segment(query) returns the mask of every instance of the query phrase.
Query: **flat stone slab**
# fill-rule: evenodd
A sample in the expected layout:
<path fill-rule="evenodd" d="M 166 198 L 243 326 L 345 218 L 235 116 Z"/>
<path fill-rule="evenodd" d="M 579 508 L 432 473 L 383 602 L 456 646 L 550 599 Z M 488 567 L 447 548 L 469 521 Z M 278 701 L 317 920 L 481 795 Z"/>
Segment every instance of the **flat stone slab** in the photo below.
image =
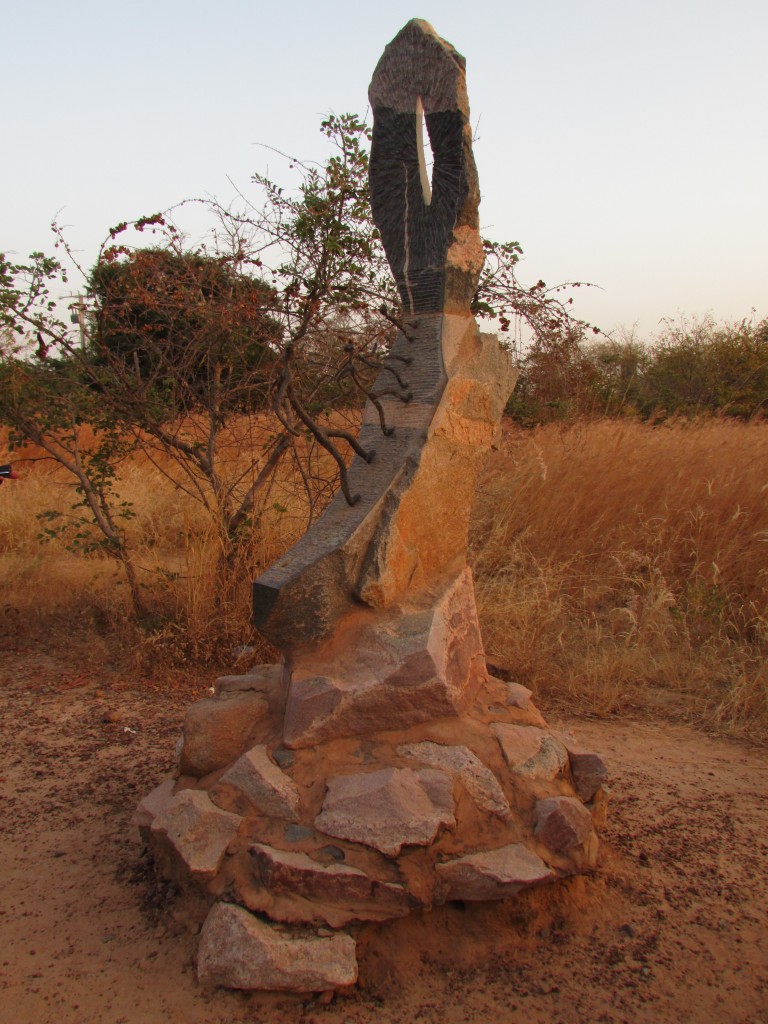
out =
<path fill-rule="evenodd" d="M 295 822 L 299 820 L 299 791 L 293 780 L 270 759 L 265 745 L 257 745 L 241 756 L 212 789 L 211 796 L 216 804 L 224 800 L 229 789 L 234 790 L 245 798 L 250 807 L 259 814 Z"/>
<path fill-rule="evenodd" d="M 348 934 L 338 933 L 327 937 L 296 935 L 263 922 L 238 905 L 226 903 L 215 903 L 202 928 L 197 959 L 198 977 L 202 985 L 219 986 L 233 989 L 300 992 L 322 992 L 353 984 L 357 979 L 356 943 Z"/>
<path fill-rule="evenodd" d="M 530 778 L 551 780 L 561 773 L 568 762 L 567 752 L 563 744 L 547 731 L 534 726 L 494 723 L 491 728 L 499 743 L 507 764 L 515 774 Z"/>
<path fill-rule="evenodd" d="M 477 756 L 465 746 L 451 746 L 426 741 L 418 743 L 402 745 L 396 749 L 399 754 L 415 759 L 436 768 L 444 770 L 458 778 L 475 803 L 481 810 L 503 817 L 509 816 L 510 810 L 509 804 L 497 779 L 487 766 L 483 764 Z"/>
<path fill-rule="evenodd" d="M 190 873 L 196 878 L 204 880 L 213 877 L 218 871 L 228 846 L 237 833 L 242 818 L 217 807 L 204 791 L 182 790 L 170 800 L 163 811 L 155 817 L 151 825 L 151 832 L 154 837 L 167 840 L 185 864 Z"/>
<path fill-rule="evenodd" d="M 257 666 L 251 671 L 245 674 L 237 675 L 229 675 L 218 677 L 215 682 L 215 691 L 217 695 L 239 692 L 254 692 L 269 695 L 282 685 L 283 667 L 279 664 L 266 664 Z"/>
<path fill-rule="evenodd" d="M 263 844 L 255 844 L 249 848 L 256 878 L 272 896 L 298 897 L 314 902 L 349 909 L 349 919 L 381 920 L 407 915 L 411 907 L 411 901 L 405 889 L 400 885 L 373 880 L 359 869 L 343 864 L 321 865 L 302 852 L 279 850 Z"/>
<path fill-rule="evenodd" d="M 418 771 L 388 767 L 376 771 L 339 776 L 329 780 L 322 810 L 315 820 L 315 827 L 323 833 L 369 846 L 390 857 L 397 857 L 404 845 L 429 845 L 441 827 L 456 827 L 451 777 L 444 772 L 430 769 Z"/>
<path fill-rule="evenodd" d="M 204 699 L 193 704 L 187 709 L 183 729 L 183 741 L 180 762 L 180 772 L 200 777 L 230 764 L 252 745 L 258 725 L 269 713 L 269 704 L 261 694 L 256 692 L 238 692 Z"/>
<path fill-rule="evenodd" d="M 456 899 L 472 901 L 502 899 L 514 895 L 525 887 L 551 880 L 556 877 L 544 861 L 523 844 L 512 844 L 494 850 L 480 852 L 437 864 L 436 871 L 442 882 L 447 886 L 446 899 Z"/>
<path fill-rule="evenodd" d="M 555 853 L 564 853 L 586 842 L 592 834 L 593 830 L 592 818 L 589 812 L 579 800 L 571 797 L 557 796 L 538 801 L 535 812 L 536 824 L 534 833 L 535 837 Z"/>

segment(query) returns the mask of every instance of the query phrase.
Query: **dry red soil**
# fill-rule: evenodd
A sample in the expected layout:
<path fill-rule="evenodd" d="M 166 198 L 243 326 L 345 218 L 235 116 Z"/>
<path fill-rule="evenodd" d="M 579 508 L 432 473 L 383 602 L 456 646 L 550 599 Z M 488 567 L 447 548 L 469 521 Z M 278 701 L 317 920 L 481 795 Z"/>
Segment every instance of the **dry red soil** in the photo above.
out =
<path fill-rule="evenodd" d="M 0 771 L 3 817 L 0 918 L 0 1021 L 16 1024 L 221 1024 L 240 1021 L 357 1024 L 492 1022 L 496 1024 L 573 1024 L 587 1022 L 767 1024 L 768 1020 L 768 766 L 765 748 L 699 733 L 688 727 L 657 721 L 555 719 L 550 724 L 567 726 L 584 745 L 603 752 L 612 770 L 612 797 L 600 871 L 502 903 L 457 906 L 360 931 L 360 985 L 327 1003 L 308 997 L 201 990 L 194 975 L 196 927 L 173 891 L 156 884 L 129 819 L 136 804 L 172 767 L 174 745 L 186 704 L 213 682 L 202 678 L 172 693 L 128 684 L 95 665 L 80 672 L 63 654 L 58 658 L 12 641 L 0 653 Z"/>

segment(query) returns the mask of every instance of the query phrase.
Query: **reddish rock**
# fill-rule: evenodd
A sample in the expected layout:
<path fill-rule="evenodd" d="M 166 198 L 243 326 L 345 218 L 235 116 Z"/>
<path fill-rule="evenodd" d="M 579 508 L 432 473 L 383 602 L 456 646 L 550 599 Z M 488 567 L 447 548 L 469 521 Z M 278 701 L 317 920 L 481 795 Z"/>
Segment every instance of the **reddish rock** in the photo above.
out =
<path fill-rule="evenodd" d="M 469 795 L 481 810 L 504 817 L 510 814 L 509 804 L 497 779 L 472 751 L 464 746 L 450 746 L 428 741 L 419 743 L 403 745 L 396 749 L 399 754 L 416 759 L 435 768 L 442 769 L 459 779 Z"/>
<path fill-rule="evenodd" d="M 361 870 L 342 864 L 321 865 L 303 853 L 279 850 L 262 844 L 255 844 L 250 849 L 256 879 L 274 897 L 298 897 L 317 903 L 340 907 L 350 910 L 346 920 L 383 920 L 407 915 L 412 904 L 403 886 L 373 880 Z"/>
<path fill-rule="evenodd" d="M 330 780 L 322 810 L 315 820 L 315 827 L 325 834 L 370 846 L 391 857 L 397 857 L 403 845 L 428 845 L 442 826 L 455 827 L 455 820 L 451 778 L 443 772 L 431 770 L 415 771 L 388 767 L 380 770 L 337 777 Z"/>
<path fill-rule="evenodd" d="M 498 723 L 490 726 L 500 745 L 506 761 L 515 774 L 536 779 L 554 779 L 564 768 L 567 763 L 567 753 L 563 744 L 547 731 L 534 726 L 505 724 Z"/>
<path fill-rule="evenodd" d="M 235 904 L 215 903 L 202 927 L 197 960 L 198 976 L 201 984 L 237 989 L 300 992 L 322 992 L 353 984 L 357 979 L 357 965 L 354 940 L 348 935 L 339 933 L 326 937 L 298 935 L 265 923 Z"/>
<path fill-rule="evenodd" d="M 151 825 L 152 838 L 158 841 L 167 841 L 184 863 L 192 876 L 201 880 L 211 879 L 217 873 L 229 844 L 236 834 L 242 819 L 238 816 L 222 810 L 215 806 L 204 791 L 182 790 L 169 801 L 164 810 L 155 817 Z"/>
<path fill-rule="evenodd" d="M 494 850 L 480 852 L 438 864 L 435 869 L 441 881 L 446 887 L 445 899 L 476 900 L 494 900 L 512 896 L 525 887 L 553 879 L 555 875 L 542 860 L 522 844 L 512 844 Z"/>
<path fill-rule="evenodd" d="M 211 790 L 211 797 L 217 804 L 226 799 L 227 791 L 231 789 L 242 795 L 253 810 L 260 815 L 279 818 L 294 822 L 299 820 L 299 795 L 297 787 L 293 780 L 270 760 L 265 745 L 258 745 L 242 755 Z"/>
<path fill-rule="evenodd" d="M 565 853 L 588 840 L 592 834 L 593 826 L 591 815 L 580 801 L 571 797 L 557 796 L 538 801 L 536 805 L 536 822 L 534 834 L 536 839 L 540 841 L 555 853 Z"/>
<path fill-rule="evenodd" d="M 484 659 L 470 571 L 466 569 L 447 587 L 435 605 L 424 611 L 363 614 L 350 618 L 337 635 L 303 660 L 299 657 L 293 672 L 286 708 L 284 733 L 286 746 L 297 749 L 344 736 L 361 735 L 377 730 L 404 728 L 417 723 L 458 714 L 465 710 L 485 677 Z"/>
<path fill-rule="evenodd" d="M 131 819 L 131 824 L 141 829 L 148 829 L 156 818 L 165 812 L 172 798 L 175 785 L 175 779 L 169 777 L 148 794 L 138 805 Z"/>
<path fill-rule="evenodd" d="M 183 730 L 183 741 L 180 762 L 180 771 L 184 774 L 201 777 L 229 764 L 253 745 L 259 726 L 268 714 L 269 706 L 263 696 L 254 692 L 243 692 L 204 699 L 191 705 L 186 712 Z"/>
<path fill-rule="evenodd" d="M 583 750 L 574 746 L 568 745 L 567 747 L 574 784 L 578 796 L 585 802 L 591 801 L 595 795 L 608 781 L 608 770 L 604 760 L 599 754 Z"/>

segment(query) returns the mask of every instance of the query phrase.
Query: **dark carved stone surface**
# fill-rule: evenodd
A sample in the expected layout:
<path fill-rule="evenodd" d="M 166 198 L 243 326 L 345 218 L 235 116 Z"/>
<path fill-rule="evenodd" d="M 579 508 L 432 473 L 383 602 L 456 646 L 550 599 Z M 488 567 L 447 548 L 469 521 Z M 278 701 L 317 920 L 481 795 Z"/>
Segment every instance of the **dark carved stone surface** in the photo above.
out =
<path fill-rule="evenodd" d="M 374 73 L 370 94 L 374 117 L 371 175 L 372 211 L 404 303 L 406 334 L 400 333 L 391 352 L 405 386 L 401 395 L 385 395 L 380 399 L 393 434 L 383 436 L 377 412 L 369 402 L 359 439 L 364 449 L 376 451 L 371 464 L 356 456 L 350 468 L 350 490 L 360 498 L 353 507 L 339 494 L 312 530 L 255 582 L 253 590 L 254 623 L 284 652 L 327 637 L 340 616 L 354 606 L 368 551 L 382 517 L 417 468 L 428 429 L 446 385 L 442 346 L 444 311 L 467 313 L 480 268 L 474 262 L 467 271 L 461 259 L 450 261 L 457 227 L 476 230 L 479 193 L 471 147 L 463 59 L 423 21 L 410 21 L 386 49 Z M 422 106 L 435 159 L 431 203 L 426 201 L 421 182 L 418 148 Z M 393 389 L 393 375 L 384 369 L 374 385 L 374 396 Z"/>

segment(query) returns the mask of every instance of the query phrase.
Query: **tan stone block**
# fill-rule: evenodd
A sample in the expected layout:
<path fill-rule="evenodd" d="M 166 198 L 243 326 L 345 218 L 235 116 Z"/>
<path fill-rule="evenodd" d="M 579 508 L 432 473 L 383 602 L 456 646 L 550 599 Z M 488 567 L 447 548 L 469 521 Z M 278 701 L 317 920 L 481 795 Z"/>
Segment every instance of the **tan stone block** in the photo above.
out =
<path fill-rule="evenodd" d="M 193 703 L 187 710 L 183 730 L 183 742 L 179 768 L 183 774 L 200 777 L 208 774 L 231 763 L 252 745 L 260 724 L 268 715 L 269 705 L 263 696 L 255 692 L 223 694 Z"/>

